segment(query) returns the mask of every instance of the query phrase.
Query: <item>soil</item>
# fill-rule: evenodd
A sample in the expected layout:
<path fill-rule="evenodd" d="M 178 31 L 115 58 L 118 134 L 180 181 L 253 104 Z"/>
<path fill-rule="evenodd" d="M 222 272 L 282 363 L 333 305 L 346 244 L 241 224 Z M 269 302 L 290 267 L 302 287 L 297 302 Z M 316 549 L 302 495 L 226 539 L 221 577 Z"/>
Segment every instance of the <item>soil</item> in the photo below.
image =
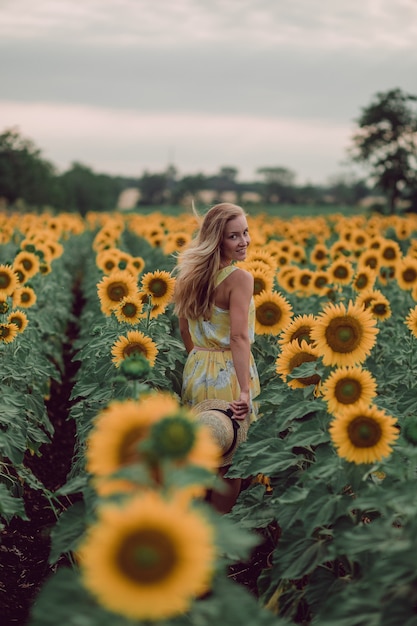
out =
<path fill-rule="evenodd" d="M 0 618 L 1 626 L 26 626 L 29 621 L 31 607 L 44 582 L 59 566 L 68 565 L 65 557 L 52 566 L 48 562 L 50 546 L 50 531 L 56 521 L 55 514 L 45 496 L 40 492 L 25 485 L 23 496 L 28 520 L 23 520 L 15 516 L 0 533 Z M 74 452 L 75 434 L 75 423 L 68 417 L 71 406 L 70 398 L 78 363 L 73 361 L 72 343 L 77 334 L 77 327 L 72 323 L 68 328 L 64 352 L 65 370 L 61 384 L 52 383 L 50 398 L 47 402 L 48 415 L 54 427 L 54 433 L 51 443 L 45 444 L 41 447 L 39 456 L 26 455 L 25 464 L 49 491 L 54 491 L 65 484 L 70 470 Z M 268 565 L 268 558 L 273 546 L 269 536 L 264 534 L 260 545 L 255 550 L 249 562 L 236 564 L 229 568 L 229 576 L 236 582 L 245 586 L 251 594 L 257 595 L 257 579 L 263 568 Z M 58 514 L 69 506 L 78 498 L 76 494 L 71 500 L 67 497 L 61 499 L 56 506 Z"/>

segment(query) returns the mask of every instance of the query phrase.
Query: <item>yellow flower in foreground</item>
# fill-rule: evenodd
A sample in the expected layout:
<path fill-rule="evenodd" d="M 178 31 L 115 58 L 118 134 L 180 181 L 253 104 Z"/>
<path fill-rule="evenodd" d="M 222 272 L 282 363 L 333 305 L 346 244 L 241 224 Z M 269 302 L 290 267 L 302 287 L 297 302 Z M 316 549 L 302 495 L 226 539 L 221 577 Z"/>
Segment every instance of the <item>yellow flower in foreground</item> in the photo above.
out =
<path fill-rule="evenodd" d="M 399 431 L 396 427 L 397 420 L 375 406 L 369 406 L 364 402 L 359 405 L 348 408 L 334 419 L 330 426 L 330 434 L 339 456 L 357 464 L 366 463 L 373 463 L 389 456 L 392 451 L 391 445 L 398 437 Z"/>
<path fill-rule="evenodd" d="M 319 374 L 314 374 L 310 376 L 306 377 L 291 378 L 287 380 L 288 376 L 296 368 L 305 363 L 316 361 L 318 357 L 316 349 L 310 344 L 303 340 L 299 343 L 298 339 L 286 344 L 282 347 L 282 351 L 276 360 L 276 371 L 280 376 L 284 382 L 287 382 L 288 386 L 292 388 L 303 388 L 312 385 L 316 385 L 320 382 L 320 378 Z"/>
<path fill-rule="evenodd" d="M 303 314 L 295 317 L 283 331 L 279 340 L 278 338 L 278 343 L 282 345 L 289 343 L 292 341 L 297 340 L 301 345 L 301 341 L 306 341 L 307 343 L 311 343 L 310 333 L 315 323 L 315 318 L 313 314 Z"/>
<path fill-rule="evenodd" d="M 16 288 L 18 287 L 19 283 L 18 277 L 14 269 L 10 265 L 0 264 L 0 296 L 2 299 L 8 296 L 12 295 Z"/>
<path fill-rule="evenodd" d="M 27 281 L 39 272 L 40 268 L 40 261 L 38 256 L 34 253 L 26 251 L 22 251 L 17 254 L 13 262 L 13 267 L 16 273 L 21 266 Z"/>
<path fill-rule="evenodd" d="M 113 310 L 125 297 L 129 297 L 137 293 L 137 286 L 136 281 L 130 272 L 121 270 L 119 271 L 114 271 L 110 274 L 104 277 L 97 285 L 97 291 L 103 313 L 110 316 Z"/>
<path fill-rule="evenodd" d="M 17 308 L 18 307 L 29 308 L 35 304 L 37 299 L 36 293 L 31 287 L 27 286 L 23 286 L 16 289 L 13 293 L 12 299 L 13 303 L 13 307 Z"/>
<path fill-rule="evenodd" d="M 152 304 L 157 304 L 165 307 L 171 300 L 174 292 L 175 282 L 175 278 L 171 276 L 168 272 L 158 270 L 154 272 L 149 272 L 142 276 L 142 291 L 147 295 L 152 297 Z"/>
<path fill-rule="evenodd" d="M 9 343 L 13 342 L 17 335 L 19 331 L 18 327 L 12 323 L 0 323 L 0 342 Z"/>
<path fill-rule="evenodd" d="M 194 598 L 198 597 L 209 589 L 215 561 L 214 531 L 199 512 L 187 509 L 180 501 L 162 499 L 158 494 L 150 492 L 131 500 L 127 505 L 116 507 L 104 506 L 99 512 L 99 521 L 90 528 L 78 554 L 84 584 L 103 606 L 112 611 L 136 620 L 161 620 L 185 612 Z"/>
<path fill-rule="evenodd" d="M 417 306 L 412 309 L 410 309 L 409 313 L 404 322 L 415 337 L 417 338 Z"/>
<path fill-rule="evenodd" d="M 353 365 L 363 362 L 370 352 L 375 343 L 378 330 L 375 326 L 377 322 L 370 312 L 357 303 L 354 304 L 350 301 L 347 307 L 343 304 L 328 304 L 318 316 L 314 327 L 311 331 L 311 338 L 315 343 L 325 365 Z"/>
<path fill-rule="evenodd" d="M 136 324 L 140 319 L 142 315 L 143 305 L 142 301 L 138 294 L 132 296 L 123 298 L 123 300 L 118 304 L 114 310 L 114 313 L 118 321 L 122 323 Z"/>
<path fill-rule="evenodd" d="M 23 311 L 17 310 L 13 310 L 9 315 L 7 319 L 8 323 L 14 324 L 18 328 L 18 332 L 23 332 L 26 328 L 28 324 L 28 319 L 26 315 Z"/>
<path fill-rule="evenodd" d="M 275 335 L 280 333 L 290 322 L 292 314 L 292 308 L 289 302 L 280 293 L 272 291 L 262 291 L 259 295 L 255 296 L 254 299 L 256 309 L 255 314 L 255 330 L 256 334 L 271 334 Z"/>
<path fill-rule="evenodd" d="M 359 366 L 354 367 L 342 367 L 338 368 L 332 372 L 323 384 L 322 391 L 324 400 L 327 401 L 328 411 L 336 415 L 347 407 L 357 406 L 361 402 L 369 404 L 376 394 L 376 382 L 371 373 Z"/>
<path fill-rule="evenodd" d="M 113 358 L 112 360 L 118 368 L 125 358 L 135 354 L 141 354 L 147 358 L 151 366 L 154 366 L 156 357 L 158 353 L 156 345 L 150 337 L 139 331 L 129 331 L 126 336 L 121 336 L 113 345 L 111 351 Z"/>

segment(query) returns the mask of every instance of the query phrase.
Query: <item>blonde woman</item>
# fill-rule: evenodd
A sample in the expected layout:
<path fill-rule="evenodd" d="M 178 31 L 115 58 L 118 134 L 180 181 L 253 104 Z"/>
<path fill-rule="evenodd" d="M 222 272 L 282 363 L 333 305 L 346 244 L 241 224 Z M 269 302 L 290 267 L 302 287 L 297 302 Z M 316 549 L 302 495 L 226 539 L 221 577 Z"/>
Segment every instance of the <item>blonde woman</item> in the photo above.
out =
<path fill-rule="evenodd" d="M 254 340 L 255 309 L 253 299 L 253 278 L 250 273 L 232 264 L 236 261 L 244 261 L 250 241 L 246 216 L 242 208 L 234 204 L 222 203 L 214 206 L 204 216 L 197 236 L 179 256 L 174 300 L 181 335 L 188 355 L 183 374 L 182 399 L 185 405 L 192 407 L 207 399 L 216 399 L 228 401 L 234 419 L 252 421 L 256 418 L 252 401 L 260 392 L 258 374 L 251 351 L 251 344 Z M 225 495 L 213 493 L 213 504 L 225 513 L 231 509 L 240 490 L 240 479 L 228 479 L 229 492 Z M 227 472 L 229 465 L 219 469 L 222 476 Z"/>

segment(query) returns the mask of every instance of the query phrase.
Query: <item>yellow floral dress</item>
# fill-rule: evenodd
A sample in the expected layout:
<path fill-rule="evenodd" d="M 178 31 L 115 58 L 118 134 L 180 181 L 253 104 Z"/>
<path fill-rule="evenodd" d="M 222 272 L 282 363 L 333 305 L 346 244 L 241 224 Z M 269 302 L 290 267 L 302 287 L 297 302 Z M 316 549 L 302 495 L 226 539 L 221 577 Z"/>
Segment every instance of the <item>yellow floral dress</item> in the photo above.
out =
<path fill-rule="evenodd" d="M 188 320 L 189 329 L 194 347 L 189 354 L 183 371 L 182 401 L 186 406 L 191 407 L 206 399 L 219 399 L 227 401 L 238 400 L 240 389 L 233 362 L 230 346 L 230 312 L 214 305 L 210 321 L 199 318 L 195 320 Z M 251 401 L 259 394 L 260 390 L 259 378 L 255 362 L 251 353 L 250 358 L 250 383 Z M 250 343 L 254 343 L 255 307 L 252 297 L 249 310 L 249 335 Z M 238 267 L 232 265 L 219 270 L 215 283 L 216 287 Z M 256 403 L 251 402 L 251 410 L 250 421 L 256 420 Z"/>

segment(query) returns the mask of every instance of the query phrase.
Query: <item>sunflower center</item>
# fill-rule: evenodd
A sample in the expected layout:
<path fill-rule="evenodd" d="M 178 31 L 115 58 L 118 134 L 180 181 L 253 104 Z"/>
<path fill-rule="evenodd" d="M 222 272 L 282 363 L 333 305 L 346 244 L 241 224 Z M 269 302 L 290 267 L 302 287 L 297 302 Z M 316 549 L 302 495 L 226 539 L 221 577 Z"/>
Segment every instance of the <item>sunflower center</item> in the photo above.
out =
<path fill-rule="evenodd" d="M 382 255 L 384 259 L 388 260 L 392 260 L 396 259 L 397 255 L 395 250 L 393 247 L 389 247 L 389 246 L 384 250 Z"/>
<path fill-rule="evenodd" d="M 299 352 L 292 357 L 289 363 L 288 369 L 291 372 L 297 367 L 304 363 L 316 361 L 317 357 L 309 353 L 303 352 Z M 306 386 L 316 384 L 320 381 L 320 376 L 317 374 L 306 377 L 297 377 L 297 380 Z"/>
<path fill-rule="evenodd" d="M 327 285 L 327 278 L 326 278 L 322 276 L 318 276 L 315 281 L 315 285 L 317 288 L 321 288 Z"/>
<path fill-rule="evenodd" d="M 113 282 L 108 286 L 107 294 L 110 300 L 115 301 L 119 301 L 123 299 L 123 297 L 127 296 L 128 294 L 126 286 L 123 282 Z"/>
<path fill-rule="evenodd" d="M 145 585 L 154 585 L 167 579 L 172 573 L 178 562 L 178 555 L 172 540 L 163 532 L 153 528 L 148 529 L 144 528 L 131 535 L 124 538 L 118 550 L 117 559 L 120 570 L 129 579 L 137 583 Z"/>
<path fill-rule="evenodd" d="M 402 276 L 404 281 L 408 283 L 412 283 L 416 282 L 417 278 L 417 272 L 412 268 L 408 268 L 403 272 Z"/>
<path fill-rule="evenodd" d="M 362 335 L 362 329 L 360 324 L 355 318 L 348 316 L 343 316 L 330 321 L 326 329 L 326 340 L 329 346 L 334 352 L 345 353 L 352 352 L 360 343 Z"/>
<path fill-rule="evenodd" d="M 347 268 L 341 265 L 335 268 L 334 275 L 337 279 L 338 278 L 344 279 L 348 277 L 348 272 Z"/>
<path fill-rule="evenodd" d="M 291 341 L 296 340 L 297 340 L 300 345 L 303 340 L 309 342 L 307 343 L 311 343 L 310 332 L 311 328 L 308 326 L 301 326 L 293 333 L 291 337 Z"/>
<path fill-rule="evenodd" d="M 262 278 L 258 277 L 255 277 L 254 280 L 254 295 L 257 295 L 261 293 L 261 291 L 266 290 L 266 287 L 265 282 Z"/>
<path fill-rule="evenodd" d="M 17 316 L 12 316 L 10 319 L 10 323 L 12 323 L 16 325 L 19 329 L 21 329 L 23 325 L 23 319 L 19 316 L 15 315 Z"/>
<path fill-rule="evenodd" d="M 132 427 L 124 436 L 118 448 L 118 463 L 122 466 L 130 465 L 138 462 L 142 459 L 138 448 L 138 443 L 146 436 L 146 430 L 142 427 Z"/>
<path fill-rule="evenodd" d="M 271 302 L 267 302 L 260 305 L 256 310 L 256 317 L 259 323 L 265 326 L 272 326 L 278 323 L 282 316 L 282 312 L 279 306 L 275 303 Z"/>
<path fill-rule="evenodd" d="M 381 316 L 381 317 L 386 315 L 388 311 L 387 306 L 385 303 L 376 303 L 373 307 L 372 309 L 374 314 L 377 316 Z"/>
<path fill-rule="evenodd" d="M 21 298 L 20 298 L 22 303 L 25 303 L 30 302 L 31 297 L 29 292 L 23 291 L 25 292 L 21 293 Z"/>
<path fill-rule="evenodd" d="M 372 418 L 365 416 L 358 416 L 349 423 L 348 428 L 348 435 L 351 442 L 355 447 L 364 448 L 372 447 L 378 444 L 382 435 L 382 431 L 380 425 Z"/>
<path fill-rule="evenodd" d="M 362 289 L 363 289 L 367 286 L 369 281 L 367 276 L 366 274 L 362 274 L 358 276 L 356 280 L 356 284 L 357 288 Z"/>
<path fill-rule="evenodd" d="M 0 272 L 0 289 L 6 289 L 10 286 L 11 282 L 11 278 L 9 274 L 4 272 Z"/>
<path fill-rule="evenodd" d="M 167 284 L 164 280 L 157 278 L 154 279 L 149 282 L 149 289 L 152 294 L 153 295 L 157 297 L 163 297 L 166 293 L 168 288 Z"/>
<path fill-rule="evenodd" d="M 30 271 L 33 267 L 33 263 L 31 259 L 27 258 L 26 258 L 22 260 L 22 264 L 25 270 Z"/>
<path fill-rule="evenodd" d="M 125 317 L 133 317 L 135 316 L 137 312 L 137 308 L 135 304 L 131 303 L 126 303 L 122 308 L 122 312 Z"/>
<path fill-rule="evenodd" d="M 351 404 L 356 402 L 360 399 L 361 395 L 362 387 L 358 381 L 354 379 L 350 378 L 343 378 L 336 383 L 335 390 L 335 396 L 338 402 L 345 404 Z"/>
<path fill-rule="evenodd" d="M 178 416 L 170 417 L 163 419 L 153 426 L 151 433 L 151 446 L 157 455 L 167 458 L 183 458 L 193 447 L 195 440 L 195 426 L 187 419 L 178 414 Z"/>
<path fill-rule="evenodd" d="M 6 339 L 8 336 L 9 338 L 10 332 L 11 332 L 9 327 L 5 325 L 0 325 L 0 338 L 2 339 Z"/>
<path fill-rule="evenodd" d="M 123 358 L 124 358 L 135 355 L 139 355 L 141 354 L 147 357 L 147 351 L 145 347 L 141 344 L 140 343 L 132 342 L 125 346 L 123 350 Z"/>

